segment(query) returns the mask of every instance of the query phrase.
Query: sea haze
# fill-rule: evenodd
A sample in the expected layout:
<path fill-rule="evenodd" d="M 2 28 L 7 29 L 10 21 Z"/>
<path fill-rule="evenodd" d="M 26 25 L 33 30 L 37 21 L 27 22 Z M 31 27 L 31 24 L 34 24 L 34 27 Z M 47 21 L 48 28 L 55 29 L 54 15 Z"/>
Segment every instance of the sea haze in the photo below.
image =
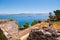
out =
<path fill-rule="evenodd" d="M 43 13 L 45 14 L 40 13 L 42 14 L 0 14 L 0 18 L 1 20 L 11 18 L 18 22 L 19 25 L 23 25 L 27 22 L 30 24 L 35 20 L 39 21 L 37 20 L 43 20 L 48 18 L 49 14 Z"/>

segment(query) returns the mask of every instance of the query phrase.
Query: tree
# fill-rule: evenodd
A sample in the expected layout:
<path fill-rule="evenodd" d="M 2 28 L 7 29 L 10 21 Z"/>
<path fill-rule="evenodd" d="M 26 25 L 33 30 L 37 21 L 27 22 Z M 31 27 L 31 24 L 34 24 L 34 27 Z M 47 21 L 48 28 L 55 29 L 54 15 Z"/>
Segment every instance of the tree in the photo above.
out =
<path fill-rule="evenodd" d="M 49 18 L 52 19 L 52 13 L 50 11 L 49 16 Z"/>
<path fill-rule="evenodd" d="M 29 27 L 29 23 L 27 22 L 23 25 L 25 29 Z"/>
<path fill-rule="evenodd" d="M 36 20 L 34 20 L 31 25 L 33 26 L 34 25 L 38 23 Z"/>
<path fill-rule="evenodd" d="M 54 12 L 57 18 L 57 20 L 60 20 L 60 10 L 55 10 Z"/>
<path fill-rule="evenodd" d="M 56 16 L 52 15 L 51 11 L 49 14 L 49 17 L 51 21 L 55 21 L 56 20 Z"/>

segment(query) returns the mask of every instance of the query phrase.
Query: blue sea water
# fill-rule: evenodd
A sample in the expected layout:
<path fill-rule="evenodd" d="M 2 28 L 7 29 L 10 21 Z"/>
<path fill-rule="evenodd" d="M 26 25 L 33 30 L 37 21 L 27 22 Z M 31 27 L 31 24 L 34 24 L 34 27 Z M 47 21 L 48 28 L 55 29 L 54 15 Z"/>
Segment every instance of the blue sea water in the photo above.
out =
<path fill-rule="evenodd" d="M 44 20 L 48 18 L 49 14 L 0 14 L 0 19 L 6 19 L 11 18 L 18 22 L 19 25 L 24 25 L 27 21 L 30 25 L 34 20 L 38 20 L 36 21 L 40 20 Z"/>

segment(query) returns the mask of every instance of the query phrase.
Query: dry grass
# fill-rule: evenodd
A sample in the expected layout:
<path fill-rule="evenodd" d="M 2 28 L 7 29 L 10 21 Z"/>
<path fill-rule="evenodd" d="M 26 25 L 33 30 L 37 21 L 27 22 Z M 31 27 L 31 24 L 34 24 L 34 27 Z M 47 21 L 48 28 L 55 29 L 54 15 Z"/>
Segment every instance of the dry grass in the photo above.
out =
<path fill-rule="evenodd" d="M 38 25 L 38 28 L 44 27 L 48 27 L 50 25 L 48 24 L 49 23 L 44 22 L 40 23 L 40 25 Z"/>
<path fill-rule="evenodd" d="M 54 22 L 53 24 L 53 28 L 58 29 L 60 29 L 60 22 Z"/>
<path fill-rule="evenodd" d="M 23 40 L 25 39 L 26 40 L 26 37 L 23 35 L 25 35 L 31 31 L 31 29 L 35 28 L 36 27 L 40 28 L 43 27 L 48 27 L 50 25 L 48 23 L 45 22 L 39 23 L 26 29 L 22 31 L 18 34 L 21 34 L 19 35 L 23 37 L 19 37 Z M 56 29 L 60 29 L 60 22 L 54 22 L 52 26 L 51 27 Z"/>

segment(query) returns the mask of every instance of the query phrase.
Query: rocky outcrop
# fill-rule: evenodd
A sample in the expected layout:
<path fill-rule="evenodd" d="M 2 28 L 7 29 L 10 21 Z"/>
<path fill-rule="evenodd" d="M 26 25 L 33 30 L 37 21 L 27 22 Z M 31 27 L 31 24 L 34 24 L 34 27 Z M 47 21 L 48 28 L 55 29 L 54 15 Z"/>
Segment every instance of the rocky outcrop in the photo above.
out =
<path fill-rule="evenodd" d="M 39 29 L 38 28 L 36 29 L 32 29 L 27 39 L 28 40 L 60 40 L 60 30 L 55 29 L 50 27 L 43 27 Z"/>
<path fill-rule="evenodd" d="M 0 29 L 1 29 L 8 40 L 18 40 L 18 24 L 14 21 L 4 20 L 0 20 Z"/>

